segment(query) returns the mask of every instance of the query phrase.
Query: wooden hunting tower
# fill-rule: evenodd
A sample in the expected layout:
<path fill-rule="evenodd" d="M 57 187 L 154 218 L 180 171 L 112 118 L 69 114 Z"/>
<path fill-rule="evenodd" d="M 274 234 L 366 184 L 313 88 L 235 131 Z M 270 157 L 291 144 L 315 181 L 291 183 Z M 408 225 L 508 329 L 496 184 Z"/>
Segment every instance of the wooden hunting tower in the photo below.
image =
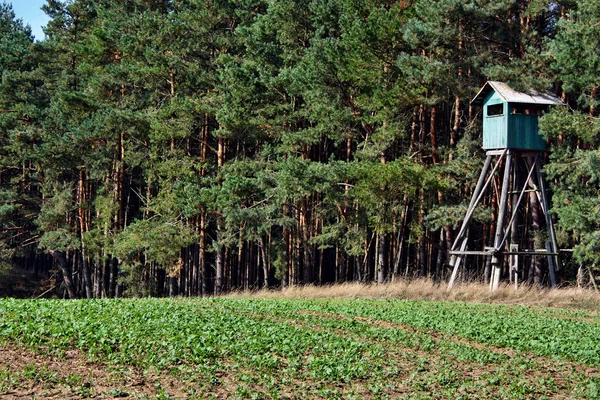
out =
<path fill-rule="evenodd" d="M 471 102 L 472 105 L 483 106 L 483 148 L 486 152 L 487 157 L 461 227 L 450 252 L 451 256 L 450 265 L 454 269 L 448 286 L 450 290 L 455 280 L 459 267 L 465 256 L 472 255 L 491 257 L 491 265 L 490 290 L 497 289 L 504 262 L 504 256 L 510 256 L 509 278 L 517 283 L 520 256 L 534 257 L 545 256 L 548 260 L 549 281 L 552 287 L 556 285 L 555 273 L 560 267 L 557 256 L 559 252 L 549 211 L 549 204 L 541 169 L 543 153 L 546 149 L 546 140 L 538 133 L 538 118 L 552 105 L 562 104 L 559 99 L 549 94 L 534 92 L 527 93 L 515 91 L 503 82 L 488 81 Z M 493 245 L 478 251 L 467 251 L 469 224 L 476 208 L 497 171 L 503 163 L 502 186 L 496 214 L 496 227 Z M 519 207 L 522 203 L 525 193 L 537 200 L 537 204 L 544 214 L 548 238 L 545 249 L 520 249 L 523 235 L 519 236 Z M 495 165 L 488 175 L 493 158 L 497 158 Z M 509 249 L 504 249 L 509 242 Z M 525 214 L 524 221 L 528 220 Z"/>
<path fill-rule="evenodd" d="M 560 99 L 547 94 L 533 93 L 529 94 L 515 91 L 504 82 L 488 81 L 472 101 L 472 105 L 483 105 L 483 149 L 487 150 L 500 149 L 513 149 L 537 151 L 544 151 L 546 147 L 546 141 L 538 132 L 538 117 L 552 105 L 561 104 Z"/>

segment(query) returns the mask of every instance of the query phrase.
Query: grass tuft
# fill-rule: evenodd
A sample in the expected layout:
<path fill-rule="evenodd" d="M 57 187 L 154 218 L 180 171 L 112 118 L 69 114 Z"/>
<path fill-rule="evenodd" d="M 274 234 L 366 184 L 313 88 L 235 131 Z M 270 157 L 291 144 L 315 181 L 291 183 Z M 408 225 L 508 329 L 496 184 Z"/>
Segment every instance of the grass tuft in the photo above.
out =
<path fill-rule="evenodd" d="M 405 280 L 378 285 L 354 282 L 321 286 L 306 285 L 290 287 L 284 290 L 268 290 L 232 292 L 225 297 L 232 298 L 305 298 L 309 299 L 320 298 L 347 298 L 399 299 L 453 302 L 488 303 L 497 304 L 519 304 L 519 305 L 592 310 L 600 310 L 600 293 L 591 290 L 574 288 L 559 288 L 555 289 L 539 288 L 524 285 L 516 289 L 512 286 L 507 284 L 500 287 L 496 292 L 491 292 L 488 285 L 480 283 L 468 283 L 456 284 L 452 290 L 448 292 L 445 283 L 439 284 L 432 281 L 424 280 Z"/>

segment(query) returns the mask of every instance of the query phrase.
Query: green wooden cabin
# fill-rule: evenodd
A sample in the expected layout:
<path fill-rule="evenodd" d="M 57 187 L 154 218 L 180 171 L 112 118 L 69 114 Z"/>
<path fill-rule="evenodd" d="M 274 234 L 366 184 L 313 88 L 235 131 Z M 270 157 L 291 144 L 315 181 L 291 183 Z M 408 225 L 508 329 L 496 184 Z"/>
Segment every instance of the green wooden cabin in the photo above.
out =
<path fill-rule="evenodd" d="M 503 82 L 488 81 L 471 102 L 471 104 L 483 106 L 483 149 L 487 150 L 502 149 L 512 149 L 542 151 L 546 150 L 546 141 L 538 132 L 538 119 L 550 105 L 562 104 L 559 99 L 549 94 L 531 93 L 526 93 L 515 91 Z"/>

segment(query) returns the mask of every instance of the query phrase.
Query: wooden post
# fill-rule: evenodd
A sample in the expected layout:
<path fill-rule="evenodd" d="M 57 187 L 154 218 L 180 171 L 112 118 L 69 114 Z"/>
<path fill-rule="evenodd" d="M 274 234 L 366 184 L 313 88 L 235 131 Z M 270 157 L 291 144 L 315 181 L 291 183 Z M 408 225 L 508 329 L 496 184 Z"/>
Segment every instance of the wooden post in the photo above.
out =
<path fill-rule="evenodd" d="M 555 273 L 554 258 L 556 257 L 551 254 L 547 255 L 549 274 L 550 280 L 550 284 L 552 288 L 556 288 L 556 280 Z M 546 243 L 546 252 L 548 253 L 552 253 L 552 245 L 548 240 Z"/>
<path fill-rule="evenodd" d="M 510 275 L 514 280 L 514 285 L 516 291 L 518 288 L 518 277 L 519 261 L 518 254 L 511 254 L 510 257 Z M 519 250 L 519 245 L 514 243 L 510 245 L 510 252 L 513 253 L 517 253 Z"/>

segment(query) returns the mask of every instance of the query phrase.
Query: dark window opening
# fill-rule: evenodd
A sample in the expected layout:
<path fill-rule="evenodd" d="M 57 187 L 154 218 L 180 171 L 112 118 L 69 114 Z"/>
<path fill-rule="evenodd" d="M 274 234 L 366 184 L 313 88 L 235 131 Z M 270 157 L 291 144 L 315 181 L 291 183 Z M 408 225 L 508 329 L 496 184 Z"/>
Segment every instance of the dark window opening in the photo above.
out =
<path fill-rule="evenodd" d="M 504 110 L 503 104 L 499 104 L 495 105 L 492 105 L 488 106 L 487 111 L 487 116 L 493 116 L 502 115 L 504 112 L 503 108 Z"/>
<path fill-rule="evenodd" d="M 544 107 L 539 105 L 523 104 L 515 104 L 512 108 L 512 114 L 525 115 L 535 115 L 539 116 L 543 114 Z"/>

